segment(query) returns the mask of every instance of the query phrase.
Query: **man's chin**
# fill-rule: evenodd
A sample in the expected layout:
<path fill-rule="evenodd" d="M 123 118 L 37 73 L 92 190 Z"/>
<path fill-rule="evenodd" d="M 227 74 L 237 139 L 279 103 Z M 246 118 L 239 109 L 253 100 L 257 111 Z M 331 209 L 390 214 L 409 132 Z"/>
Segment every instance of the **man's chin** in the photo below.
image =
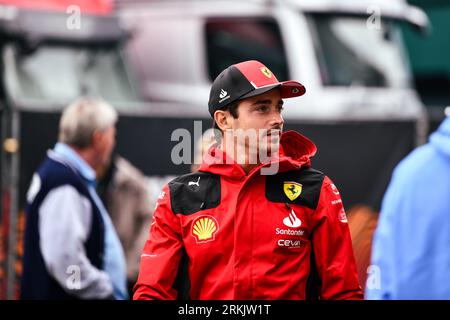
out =
<path fill-rule="evenodd" d="M 275 140 L 277 141 L 268 141 L 266 145 L 261 147 L 259 151 L 259 154 L 261 159 L 266 157 L 268 158 L 272 158 L 278 154 L 280 148 L 279 139 Z"/>

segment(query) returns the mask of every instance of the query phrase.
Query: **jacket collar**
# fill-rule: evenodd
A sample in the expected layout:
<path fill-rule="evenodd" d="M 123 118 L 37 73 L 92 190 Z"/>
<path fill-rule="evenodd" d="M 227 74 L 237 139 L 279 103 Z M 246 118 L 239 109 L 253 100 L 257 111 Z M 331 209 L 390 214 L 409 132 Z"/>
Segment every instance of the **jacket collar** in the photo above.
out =
<path fill-rule="evenodd" d="M 273 157 L 270 162 L 261 164 L 250 172 L 249 175 L 256 171 L 258 171 L 263 167 L 268 167 L 278 162 L 278 172 L 283 172 L 299 168 L 303 166 L 310 167 L 310 158 L 316 154 L 317 148 L 313 142 L 304 136 L 294 131 L 288 131 L 282 134 L 280 141 L 280 147 L 279 154 Z M 222 151 L 217 145 L 213 145 L 208 151 L 204 158 L 199 171 L 206 172 L 226 176 L 232 179 L 242 179 L 247 175 L 243 168 Z"/>
<path fill-rule="evenodd" d="M 68 145 L 63 143 L 56 143 L 55 147 L 50 154 L 55 156 L 76 170 L 87 182 L 95 185 L 96 181 L 96 174 L 93 168 L 72 148 Z"/>

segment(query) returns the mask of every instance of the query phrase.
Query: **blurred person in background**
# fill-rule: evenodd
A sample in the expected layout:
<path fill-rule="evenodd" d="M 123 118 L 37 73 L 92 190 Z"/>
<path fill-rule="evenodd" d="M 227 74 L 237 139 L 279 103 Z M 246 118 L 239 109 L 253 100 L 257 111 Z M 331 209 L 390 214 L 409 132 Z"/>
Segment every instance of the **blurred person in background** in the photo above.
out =
<path fill-rule="evenodd" d="M 127 160 L 119 155 L 114 155 L 108 163 L 97 171 L 98 182 L 97 191 L 100 197 L 108 210 L 124 250 L 126 259 L 127 271 L 128 292 L 132 294 L 132 287 L 138 278 L 140 255 L 148 235 L 149 226 L 160 190 L 168 181 L 174 178 L 173 176 L 155 177 L 147 177 Z"/>
<path fill-rule="evenodd" d="M 198 171 L 177 178 L 164 187 L 158 200 L 149 235 L 142 254 L 139 277 L 134 289 L 133 299 L 362 299 L 363 294 L 359 285 L 346 216 L 338 190 L 328 177 L 310 167 L 310 158 L 316 153 L 316 147 L 311 141 L 294 131 L 282 133 L 284 121 L 281 115 L 283 99 L 301 96 L 306 92 L 302 84 L 295 81 L 279 82 L 267 67 L 257 61 L 247 61 L 225 68 L 214 81 L 210 92 L 209 111 L 219 131 L 225 134 L 217 144 L 209 149 Z M 233 144 L 235 135 L 245 130 L 255 133 L 258 140 L 252 145 L 247 138 Z M 259 157 L 255 163 L 251 161 L 246 151 L 254 152 L 264 150 L 267 160 Z"/>
<path fill-rule="evenodd" d="M 118 116 L 114 108 L 102 100 L 90 98 L 82 98 L 69 106 L 63 111 L 59 125 L 59 141 L 52 150 L 48 151 L 47 157 L 34 175 L 27 196 L 26 222 L 21 299 L 127 299 L 125 261 L 122 247 L 110 217 L 95 190 L 96 184 L 95 171 L 108 162 L 115 143 L 115 126 Z"/>
<path fill-rule="evenodd" d="M 372 273 L 368 278 L 365 294 L 367 299 L 450 299 L 450 117 L 447 117 L 436 131 L 431 135 L 428 143 L 416 149 L 403 160 L 394 170 L 390 184 L 384 197 L 379 221 L 375 234 L 372 251 Z"/>

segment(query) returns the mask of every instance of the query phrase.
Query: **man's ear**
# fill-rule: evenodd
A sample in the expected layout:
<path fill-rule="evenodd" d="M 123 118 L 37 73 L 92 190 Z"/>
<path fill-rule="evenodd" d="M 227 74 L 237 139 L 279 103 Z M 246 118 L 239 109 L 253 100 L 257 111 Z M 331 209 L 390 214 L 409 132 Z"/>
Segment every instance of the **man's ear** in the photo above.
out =
<path fill-rule="evenodd" d="M 101 142 L 103 138 L 102 132 L 98 130 L 94 130 L 93 134 L 92 135 L 91 145 L 95 147 L 102 143 Z"/>
<path fill-rule="evenodd" d="M 217 110 L 214 114 L 214 119 L 218 127 L 223 131 L 228 130 L 226 129 L 231 129 L 230 116 L 232 115 L 228 112 L 230 111 Z"/>

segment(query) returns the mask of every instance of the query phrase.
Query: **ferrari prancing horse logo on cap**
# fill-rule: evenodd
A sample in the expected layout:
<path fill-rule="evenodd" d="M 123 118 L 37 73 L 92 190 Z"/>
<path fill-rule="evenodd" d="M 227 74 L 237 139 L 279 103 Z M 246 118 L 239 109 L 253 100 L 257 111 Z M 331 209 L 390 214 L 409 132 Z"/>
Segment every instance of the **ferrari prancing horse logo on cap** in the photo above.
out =
<path fill-rule="evenodd" d="M 272 74 L 270 70 L 266 67 L 262 67 L 261 69 L 260 67 L 260 71 L 268 78 L 271 78 L 272 76 Z"/>
<path fill-rule="evenodd" d="M 284 192 L 288 198 L 292 201 L 299 197 L 302 191 L 302 184 L 300 184 L 296 182 L 289 181 L 285 181 L 283 186 Z"/>

